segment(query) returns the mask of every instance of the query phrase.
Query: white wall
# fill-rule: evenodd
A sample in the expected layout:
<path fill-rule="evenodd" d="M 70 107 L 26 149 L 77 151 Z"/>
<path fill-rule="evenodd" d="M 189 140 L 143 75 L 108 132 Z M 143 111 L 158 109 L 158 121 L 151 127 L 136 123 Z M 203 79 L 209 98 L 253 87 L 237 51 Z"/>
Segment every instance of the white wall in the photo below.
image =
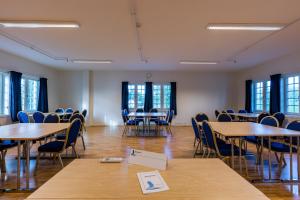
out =
<path fill-rule="evenodd" d="M 54 110 L 59 104 L 59 84 L 57 74 L 58 76 L 58 71 L 52 68 L 42 65 L 36 63 L 20 57 L 7 53 L 3 51 L 0 51 L 0 70 L 5 72 L 10 71 L 16 71 L 21 72 L 24 74 L 48 78 L 48 92 L 49 110 Z M 10 122 L 10 117 L 4 117 L 2 116 L 0 120 L 0 124 L 5 124 Z"/>
<path fill-rule="evenodd" d="M 244 108 L 245 100 L 245 80 L 251 79 L 252 80 L 268 80 L 270 79 L 270 75 L 279 73 L 284 74 L 299 73 L 300 71 L 300 52 L 295 52 L 295 53 L 275 59 L 260 65 L 244 70 L 233 73 L 234 75 L 233 74 L 235 81 L 236 89 L 233 91 L 236 98 L 234 103 L 235 105 L 235 109 Z"/>
<path fill-rule="evenodd" d="M 174 121 L 174 124 L 179 125 L 190 125 L 190 118 L 199 112 L 204 112 L 208 114 L 210 118 L 213 118 L 213 113 L 215 109 L 223 109 L 231 106 L 231 92 L 232 82 L 230 74 L 226 73 L 204 72 L 156 72 L 152 72 L 152 78 L 148 81 L 157 82 L 164 82 L 177 81 L 177 104 L 178 114 Z M 113 125 L 122 124 L 121 113 L 121 81 L 127 81 L 137 83 L 142 83 L 146 81 L 146 72 L 132 71 L 93 71 L 93 78 L 94 107 L 93 111 L 94 125 Z"/>

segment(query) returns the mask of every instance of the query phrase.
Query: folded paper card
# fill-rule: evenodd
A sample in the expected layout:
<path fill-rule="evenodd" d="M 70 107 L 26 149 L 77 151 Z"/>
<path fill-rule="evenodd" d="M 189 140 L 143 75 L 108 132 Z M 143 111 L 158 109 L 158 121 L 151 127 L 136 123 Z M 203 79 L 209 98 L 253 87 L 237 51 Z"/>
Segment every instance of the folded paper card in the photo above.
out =
<path fill-rule="evenodd" d="M 132 149 L 128 160 L 128 163 L 132 164 L 136 164 L 161 170 L 166 170 L 167 166 L 167 157 L 163 154 L 151 152 L 140 150 Z"/>
<path fill-rule="evenodd" d="M 152 193 L 165 191 L 170 189 L 158 171 L 153 171 L 151 172 L 143 172 L 137 173 L 138 178 L 143 194 L 147 194 Z"/>

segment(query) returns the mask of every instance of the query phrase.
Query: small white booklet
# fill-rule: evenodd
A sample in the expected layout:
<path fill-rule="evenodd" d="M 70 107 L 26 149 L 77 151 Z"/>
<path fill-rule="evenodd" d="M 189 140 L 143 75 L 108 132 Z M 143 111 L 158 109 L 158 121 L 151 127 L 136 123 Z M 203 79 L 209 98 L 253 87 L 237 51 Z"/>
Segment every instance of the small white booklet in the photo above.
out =
<path fill-rule="evenodd" d="M 147 194 L 152 193 L 165 191 L 170 189 L 158 171 L 152 171 L 150 172 L 143 172 L 137 173 L 138 178 L 143 194 Z"/>

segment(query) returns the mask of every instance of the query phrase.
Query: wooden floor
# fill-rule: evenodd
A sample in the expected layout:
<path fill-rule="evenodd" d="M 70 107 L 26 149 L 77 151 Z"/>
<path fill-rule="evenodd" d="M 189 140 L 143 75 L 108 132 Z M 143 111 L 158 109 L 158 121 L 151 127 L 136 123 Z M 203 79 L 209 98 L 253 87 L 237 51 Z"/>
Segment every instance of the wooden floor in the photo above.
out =
<path fill-rule="evenodd" d="M 165 153 L 169 158 L 189 158 L 193 157 L 194 148 L 193 145 L 193 131 L 191 127 L 173 127 L 173 136 L 161 137 L 121 137 L 123 127 L 90 127 L 87 131 L 85 138 L 87 149 L 83 151 L 81 140 L 79 139 L 76 147 L 80 154 L 82 159 L 87 158 L 99 158 L 107 156 L 127 156 L 130 148 L 144 149 L 150 151 Z M 255 186 L 267 195 L 271 199 L 277 200 L 288 199 L 299 199 L 299 184 L 269 183 L 255 183 Z M 37 187 L 41 185 L 54 175 L 61 169 L 57 160 L 54 164 L 52 160 L 42 160 L 40 163 L 40 167 L 34 176 L 35 160 L 31 160 L 31 170 L 30 187 Z M 15 157 L 16 153 L 16 149 L 11 149 L 8 154 L 7 159 L 7 173 L 1 175 L 2 180 L 0 184 L 0 188 L 7 187 L 14 188 L 16 183 L 16 161 Z M 249 173 L 250 177 L 256 177 L 260 172 L 255 163 L 255 156 L 249 156 L 248 161 Z M 29 195 L 29 193 L 0 193 L 0 199 L 23 199 Z M 278 172 L 275 159 L 273 159 L 273 163 L 272 172 L 273 176 L 278 177 Z M 288 178 L 289 174 L 288 166 L 285 167 L 281 178 Z M 25 183 L 25 178 L 22 167 L 22 177 L 21 182 L 24 187 Z M 36 151 L 36 143 L 31 150 L 31 154 L 34 155 Z M 296 160 L 294 160 L 294 175 L 296 178 Z M 72 159 L 63 159 L 66 166 Z M 265 174 L 267 174 L 267 161 L 266 163 Z M 287 161 L 289 164 L 288 156 L 286 156 Z M 198 160 L 202 158 L 194 158 Z"/>

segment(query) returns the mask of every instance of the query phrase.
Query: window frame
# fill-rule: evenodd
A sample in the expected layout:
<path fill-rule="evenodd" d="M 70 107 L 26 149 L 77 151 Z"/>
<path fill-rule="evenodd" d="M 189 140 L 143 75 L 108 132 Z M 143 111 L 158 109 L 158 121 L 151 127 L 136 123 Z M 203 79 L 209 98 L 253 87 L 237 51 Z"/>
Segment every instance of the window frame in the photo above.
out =
<path fill-rule="evenodd" d="M 134 111 L 139 108 L 143 108 L 144 110 L 144 107 L 138 107 L 138 86 L 141 86 L 141 84 L 144 88 L 144 99 L 145 97 L 145 88 L 146 90 L 145 86 L 146 87 L 144 83 L 143 84 L 139 83 L 129 83 L 128 86 L 128 108 L 130 111 Z M 129 100 L 130 96 L 129 98 L 130 95 L 129 86 L 131 86 L 134 85 L 134 90 L 133 88 L 134 93 L 133 97 L 134 95 L 133 101 L 134 99 L 133 105 L 134 105 L 133 109 L 131 106 L 130 108 L 130 102 L 129 104 L 130 98 Z"/>
<path fill-rule="evenodd" d="M 271 109 L 266 107 L 269 105 L 270 108 L 270 106 L 270 98 L 271 84 L 270 80 L 257 80 L 253 82 L 253 89 L 252 87 L 253 94 L 252 103 L 253 101 L 252 109 L 253 107 L 253 112 L 257 113 L 264 112 L 269 112 L 269 110 Z M 260 110 L 257 109 L 257 97 L 256 99 L 257 91 L 257 83 L 262 83 L 262 109 Z M 267 98 L 267 94 L 268 94 L 267 90 L 268 86 L 268 82 L 270 82 L 270 85 L 269 98 Z M 269 100 L 269 102 L 266 101 Z"/>
<path fill-rule="evenodd" d="M 0 93 L 1 91 L 0 98 L 0 116 L 8 116 L 10 113 L 10 77 L 9 73 L 1 71 L 0 72 L 1 80 L 1 84 Z"/>
<path fill-rule="evenodd" d="M 38 104 L 39 92 L 40 83 L 39 82 L 39 78 L 37 77 L 25 75 L 22 75 L 21 82 L 21 107 L 23 111 L 29 112 L 33 112 L 37 111 Z M 29 95 L 28 91 L 30 87 L 29 84 L 30 81 L 35 81 L 37 82 L 36 93 L 36 108 L 34 109 L 30 109 L 31 106 L 29 101 Z M 23 94 L 23 88 L 22 83 L 23 79 L 25 81 L 24 92 L 24 97 Z"/>
<path fill-rule="evenodd" d="M 158 108 L 154 107 L 154 100 L 153 103 L 152 107 L 161 111 L 166 111 L 170 109 L 170 104 L 169 107 L 165 107 L 165 91 L 164 86 L 168 86 L 171 87 L 170 83 L 153 83 L 153 88 L 152 86 L 153 94 L 153 101 L 154 99 L 154 85 L 159 85 L 160 87 L 160 108 Z M 170 96 L 169 98 L 171 98 Z M 170 89 L 171 91 L 171 88 Z"/>
<path fill-rule="evenodd" d="M 283 82 L 284 86 L 282 87 L 284 91 L 283 92 L 284 96 L 283 100 L 285 100 L 282 102 L 283 104 L 282 108 L 284 108 L 284 113 L 288 115 L 293 115 L 300 116 L 300 74 L 298 73 L 294 73 L 296 74 L 288 74 L 283 76 Z M 289 112 L 288 109 L 288 84 L 288 79 L 292 77 L 298 77 L 298 92 L 299 90 L 298 100 L 299 104 L 298 105 L 299 109 L 298 112 Z M 296 97 L 295 99 L 297 99 Z"/>

